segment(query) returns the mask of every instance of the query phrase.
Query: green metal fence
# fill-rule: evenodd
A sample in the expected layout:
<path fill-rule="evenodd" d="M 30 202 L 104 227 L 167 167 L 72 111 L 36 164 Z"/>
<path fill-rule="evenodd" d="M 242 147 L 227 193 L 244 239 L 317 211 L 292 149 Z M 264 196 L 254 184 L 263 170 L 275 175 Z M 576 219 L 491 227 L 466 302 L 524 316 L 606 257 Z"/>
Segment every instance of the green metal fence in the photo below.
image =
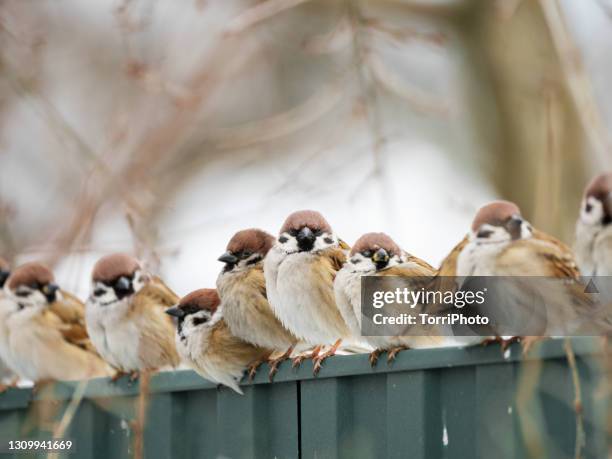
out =
<path fill-rule="evenodd" d="M 265 366 L 253 382 L 244 384 L 244 397 L 205 381 L 190 371 L 164 372 L 151 378 L 144 435 L 145 457 L 262 458 L 481 458 L 574 457 L 576 442 L 575 388 L 562 341 L 548 341 L 539 346 L 528 359 L 522 359 L 519 346 L 512 346 L 504 356 L 498 346 L 406 351 L 389 367 L 384 359 L 372 370 L 365 355 L 335 357 L 326 361 L 320 375 L 313 379 L 310 362 L 295 371 L 285 362 L 272 384 L 268 383 Z M 133 457 L 136 431 L 134 424 L 139 387 L 123 381 L 114 384 L 102 379 L 86 383 L 58 383 L 33 393 L 30 389 L 11 389 L 0 397 L 0 436 L 5 439 L 29 437 L 58 430 L 58 421 L 72 419 L 64 435 L 77 442 L 76 458 L 110 458 Z M 584 439 L 582 458 L 607 458 L 609 449 L 610 395 L 605 383 L 603 354 L 599 341 L 582 337 L 571 341 L 576 356 L 581 390 Z"/>

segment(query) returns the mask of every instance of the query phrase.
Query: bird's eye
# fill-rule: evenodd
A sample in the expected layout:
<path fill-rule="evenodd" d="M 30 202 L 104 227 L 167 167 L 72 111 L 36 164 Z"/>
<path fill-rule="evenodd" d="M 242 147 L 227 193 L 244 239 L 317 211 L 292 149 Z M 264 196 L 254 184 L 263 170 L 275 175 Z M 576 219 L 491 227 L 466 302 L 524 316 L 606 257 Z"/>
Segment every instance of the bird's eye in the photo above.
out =
<path fill-rule="evenodd" d="M 101 288 L 98 288 L 93 291 L 93 295 L 97 297 L 102 296 L 106 293 L 106 290 Z"/>
<path fill-rule="evenodd" d="M 373 254 L 371 250 L 366 250 L 360 253 L 365 257 L 368 258 L 372 257 Z"/>
<path fill-rule="evenodd" d="M 299 232 L 297 229 L 292 229 L 288 231 L 289 235 L 293 236 L 291 237 L 296 237 Z"/>
<path fill-rule="evenodd" d="M 588 203 L 586 203 L 585 207 L 585 211 L 588 213 L 590 213 L 593 207 L 592 204 Z"/>
<path fill-rule="evenodd" d="M 19 297 L 26 297 L 30 294 L 30 290 L 23 289 L 19 289 L 16 291 L 16 295 Z"/>
<path fill-rule="evenodd" d="M 313 231 L 313 233 L 315 236 L 316 237 L 320 236 L 322 234 L 322 230 L 321 229 L 317 229 Z"/>
<path fill-rule="evenodd" d="M 287 242 L 288 240 L 288 238 L 284 236 L 280 236 L 278 240 L 279 242 L 283 244 Z"/>
<path fill-rule="evenodd" d="M 493 234 L 493 232 L 492 230 L 482 229 L 478 231 L 477 236 L 479 238 L 487 238 Z"/>
<path fill-rule="evenodd" d="M 246 250 L 245 249 L 242 253 L 242 257 L 244 258 L 248 257 L 252 255 L 252 251 Z"/>

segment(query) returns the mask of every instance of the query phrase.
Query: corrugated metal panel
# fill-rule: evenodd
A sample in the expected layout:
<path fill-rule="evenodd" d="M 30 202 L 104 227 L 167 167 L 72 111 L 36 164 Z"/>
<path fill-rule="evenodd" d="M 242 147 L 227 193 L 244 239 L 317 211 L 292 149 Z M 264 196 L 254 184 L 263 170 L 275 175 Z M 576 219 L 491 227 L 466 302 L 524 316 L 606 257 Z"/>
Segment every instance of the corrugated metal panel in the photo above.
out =
<path fill-rule="evenodd" d="M 561 342 L 546 342 L 527 360 L 521 361 L 519 347 L 513 346 L 509 354 L 503 357 L 498 346 L 485 348 L 420 350 L 401 353 L 391 367 L 381 360 L 377 368 L 371 369 L 365 356 L 341 356 L 327 360 L 319 377 L 313 379 L 310 362 L 295 372 L 285 363 L 273 384 L 268 383 L 265 370 L 244 386 L 245 396 L 240 396 L 225 388 L 218 388 L 189 371 L 159 374 L 151 380 L 147 422 L 144 434 L 145 458 L 191 457 L 214 458 L 381 458 L 524 458 L 529 450 L 537 457 L 563 458 L 574 456 L 575 434 L 574 388 Z M 124 381 L 114 384 L 106 380 L 90 381 L 66 436 L 74 438 L 78 445 L 78 458 L 120 458 L 133 456 L 134 429 L 133 425 L 139 388 Z M 4 437 L 22 438 L 53 430 L 53 422 L 61 418 L 79 383 L 58 383 L 37 392 L 12 389 L 0 397 L 0 434 Z M 601 353 L 594 339 L 573 339 L 582 387 L 586 439 L 583 457 L 605 458 L 611 442 L 605 430 L 605 418 L 611 408 L 609 397 L 602 389 Z"/>

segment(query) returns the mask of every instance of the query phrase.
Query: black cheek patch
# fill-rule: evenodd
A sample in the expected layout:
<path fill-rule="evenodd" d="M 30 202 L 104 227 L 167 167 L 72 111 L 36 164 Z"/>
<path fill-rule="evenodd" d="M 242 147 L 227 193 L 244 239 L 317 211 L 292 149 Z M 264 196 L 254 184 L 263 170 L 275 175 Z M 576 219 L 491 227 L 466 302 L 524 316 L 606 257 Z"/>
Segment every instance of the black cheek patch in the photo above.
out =
<path fill-rule="evenodd" d="M 353 258 L 349 261 L 351 261 L 351 263 L 356 264 L 361 263 L 362 260 L 361 260 L 357 258 Z"/>
<path fill-rule="evenodd" d="M 257 256 L 250 260 L 246 263 L 248 266 L 253 265 L 259 262 L 264 258 L 260 256 Z"/>
<path fill-rule="evenodd" d="M 193 325 L 196 326 L 206 323 L 209 320 L 206 318 L 194 318 L 193 321 Z"/>
<path fill-rule="evenodd" d="M 284 244 L 285 243 L 288 241 L 288 238 L 284 236 L 280 236 L 278 240 L 279 242 Z"/>
<path fill-rule="evenodd" d="M 328 237 L 325 237 L 324 240 L 324 242 L 328 244 L 332 244 L 334 242 L 332 238 Z"/>

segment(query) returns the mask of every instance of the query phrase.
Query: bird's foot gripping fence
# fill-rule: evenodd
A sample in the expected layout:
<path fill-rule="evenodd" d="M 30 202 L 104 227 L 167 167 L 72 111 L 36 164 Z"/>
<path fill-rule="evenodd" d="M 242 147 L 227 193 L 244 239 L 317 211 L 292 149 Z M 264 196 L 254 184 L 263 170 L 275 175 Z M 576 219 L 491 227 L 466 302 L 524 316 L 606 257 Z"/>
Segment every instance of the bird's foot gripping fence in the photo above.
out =
<path fill-rule="evenodd" d="M 483 457 L 510 458 L 540 457 L 561 458 L 567 457 L 606 458 L 611 448 L 610 346 L 597 337 L 537 342 L 526 357 L 517 343 L 504 351 L 498 346 L 401 351 L 390 365 L 383 358 L 372 368 L 368 354 L 330 357 L 315 378 L 310 361 L 293 370 L 290 360 L 282 363 L 272 384 L 265 364 L 252 381 L 242 380 L 243 397 L 226 387 L 219 388 L 190 371 L 163 372 L 151 377 L 143 400 L 141 382 L 130 385 L 125 379 L 112 384 L 108 378 L 91 380 L 88 384 L 65 382 L 48 385 L 38 390 L 9 388 L 0 398 L 0 430 L 4 449 L 9 439 L 52 438 L 61 423 L 61 436 L 74 442 L 78 457 L 134 457 L 143 446 L 144 457 L 304 457 L 372 457 L 450 458 Z"/>

